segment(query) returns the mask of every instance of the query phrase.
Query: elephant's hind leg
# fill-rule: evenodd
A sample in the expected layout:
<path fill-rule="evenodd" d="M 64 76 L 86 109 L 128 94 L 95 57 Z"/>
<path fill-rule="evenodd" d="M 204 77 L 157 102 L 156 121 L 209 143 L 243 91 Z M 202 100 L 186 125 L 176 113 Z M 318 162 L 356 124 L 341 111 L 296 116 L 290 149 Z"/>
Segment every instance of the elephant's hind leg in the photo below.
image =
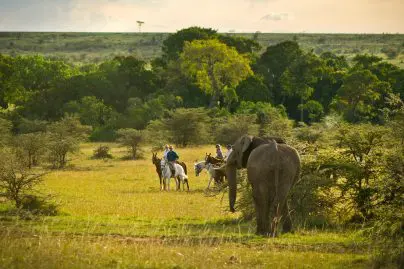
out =
<path fill-rule="evenodd" d="M 254 188 L 253 189 L 253 195 L 256 213 L 257 229 L 256 233 L 260 235 L 268 236 L 270 231 L 269 230 L 269 204 L 268 187 L 266 183 L 267 182 L 261 182 L 259 185 Z"/>
<path fill-rule="evenodd" d="M 291 232 L 292 228 L 292 222 L 290 214 L 289 209 L 287 202 L 285 202 L 285 205 L 283 207 L 282 216 L 283 220 L 282 231 L 285 233 Z"/>

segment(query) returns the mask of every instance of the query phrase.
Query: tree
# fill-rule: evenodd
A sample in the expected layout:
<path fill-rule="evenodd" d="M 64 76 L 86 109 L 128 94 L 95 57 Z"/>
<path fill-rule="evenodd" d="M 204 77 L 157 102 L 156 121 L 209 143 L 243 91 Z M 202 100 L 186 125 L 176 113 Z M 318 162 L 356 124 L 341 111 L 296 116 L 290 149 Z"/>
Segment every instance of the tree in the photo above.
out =
<path fill-rule="evenodd" d="M 283 96 L 280 94 L 282 86 L 280 80 L 282 75 L 292 62 L 303 53 L 299 46 L 297 42 L 293 41 L 286 41 L 275 45 L 267 47 L 266 51 L 260 57 L 255 68 L 257 69 L 256 73 L 258 73 L 262 75 L 267 86 L 270 91 L 273 95 L 275 104 L 283 103 Z"/>
<path fill-rule="evenodd" d="M 134 160 L 138 158 L 140 144 L 142 143 L 144 139 L 144 135 L 142 131 L 134 129 L 128 128 L 124 129 L 119 129 L 117 132 L 118 138 L 118 142 L 123 146 L 127 147 L 131 155 L 131 158 Z"/>
<path fill-rule="evenodd" d="M 304 122 L 304 113 L 303 115 L 304 107 L 304 102 L 310 98 L 314 91 L 314 86 L 323 71 L 323 64 L 321 60 L 315 55 L 311 53 L 298 56 L 292 64 L 286 69 L 281 78 L 282 90 L 284 96 L 294 97 L 298 97 L 300 100 L 300 121 Z M 289 106 L 289 110 L 291 109 Z"/>
<path fill-rule="evenodd" d="M 319 121 L 320 119 L 324 114 L 324 110 L 322 104 L 314 100 L 310 100 L 304 104 L 299 105 L 299 109 L 305 111 L 306 111 L 309 123 L 310 122 Z"/>
<path fill-rule="evenodd" d="M 11 57 L 0 53 L 0 108 L 7 108 L 8 106 L 7 95 L 11 93 L 7 92 L 11 89 L 7 87 L 7 83 L 8 84 L 13 71 L 14 58 Z"/>
<path fill-rule="evenodd" d="M 342 126 L 338 131 L 336 137 L 338 146 L 343 149 L 343 155 L 339 162 L 334 163 L 334 171 L 339 178 L 345 178 L 339 185 L 343 195 L 347 196 L 352 195 L 354 207 L 361 219 L 367 219 L 371 218 L 373 214 L 372 210 L 374 205 L 378 179 L 377 168 L 377 164 L 381 161 L 381 157 L 383 152 L 383 142 L 386 131 L 385 127 L 374 126 L 367 124 L 353 126 L 352 125 Z"/>
<path fill-rule="evenodd" d="M 75 117 L 67 116 L 60 120 L 49 125 L 48 130 L 47 136 L 48 142 L 48 149 L 49 159 L 52 164 L 54 168 L 61 168 L 65 166 L 67 162 L 67 153 L 73 153 L 79 150 L 80 142 L 84 140 L 87 136 L 91 128 L 81 125 L 80 121 Z"/>
<path fill-rule="evenodd" d="M 71 101 L 65 105 L 65 112 L 72 114 L 77 114 L 79 117 L 82 124 L 91 126 L 95 128 L 106 124 L 113 118 L 114 110 L 110 107 L 105 105 L 103 101 L 94 96 L 87 96 L 77 101 Z"/>
<path fill-rule="evenodd" d="M 185 147 L 191 144 L 202 144 L 207 142 L 211 139 L 207 131 L 208 117 L 205 110 L 200 108 L 190 109 L 179 108 L 169 112 L 169 117 L 163 120 L 164 128 L 168 134 L 168 140 L 174 143 L 179 146 Z"/>
<path fill-rule="evenodd" d="M 239 83 L 241 81 L 251 75 L 252 75 L 252 71 L 249 65 L 249 61 L 237 52 L 234 48 L 230 48 L 224 44 L 216 40 L 195 40 L 194 42 L 185 42 L 184 51 L 180 54 L 181 68 L 182 72 L 196 83 L 206 94 L 211 96 L 210 107 L 215 107 L 220 99 L 224 97 L 224 93 L 225 87 L 234 89 Z"/>
<path fill-rule="evenodd" d="M 193 27 L 189 27 L 176 32 L 176 33 L 170 35 L 164 40 L 162 48 L 163 54 L 163 60 L 164 58 L 167 64 L 169 61 L 178 59 L 183 50 L 184 44 L 186 41 L 190 42 L 196 40 L 204 40 L 211 39 L 215 37 L 217 33 L 217 31 L 210 28 Z"/>
<path fill-rule="evenodd" d="M 239 99 L 239 101 L 252 101 L 259 102 L 257 101 L 266 102 L 271 102 L 273 97 L 272 97 L 271 93 L 261 77 L 254 75 L 255 76 L 250 76 L 244 80 L 240 82 L 236 88 L 236 92 Z"/>
<path fill-rule="evenodd" d="M 164 40 L 162 48 L 163 54 L 162 58 L 163 62 L 162 65 L 166 64 L 170 61 L 174 61 L 178 59 L 184 48 L 185 42 L 191 42 L 195 40 L 202 40 L 217 39 L 228 46 L 236 49 L 240 54 L 247 53 L 252 53 L 260 49 L 260 45 L 256 40 L 248 39 L 243 37 L 222 35 L 217 33 L 217 31 L 210 28 L 193 27 L 189 27 L 176 32 L 176 33 L 169 35 L 167 39 Z"/>
<path fill-rule="evenodd" d="M 35 174 L 26 169 L 26 167 L 17 157 L 12 154 L 5 152 L 1 152 L 0 157 L 0 197 L 4 197 L 9 200 L 14 202 L 16 207 L 19 209 L 22 205 L 24 197 L 26 197 L 28 193 L 32 192 L 33 187 L 37 185 L 42 182 L 42 178 L 43 174 Z"/>
<path fill-rule="evenodd" d="M 374 119 L 377 114 L 377 104 L 384 101 L 382 97 L 391 91 L 388 84 L 379 81 L 376 76 L 372 74 L 369 70 L 360 69 L 358 70 L 354 70 L 345 76 L 343 84 L 338 91 L 333 103 L 333 105 L 336 111 L 341 111 L 346 119 L 351 122 L 365 121 Z"/>
<path fill-rule="evenodd" d="M 21 134 L 13 138 L 13 145 L 17 156 L 19 156 L 21 160 L 24 160 L 28 168 L 31 169 L 31 167 L 39 164 L 39 160 L 44 154 L 46 150 L 46 139 L 44 133 L 37 132 L 35 133 Z"/>
<path fill-rule="evenodd" d="M 6 119 L 0 118 L 0 148 L 4 147 L 10 142 L 11 136 L 12 123 Z"/>
<path fill-rule="evenodd" d="M 5 100 L 9 103 L 22 106 L 22 114 L 25 116 L 35 117 L 48 120 L 57 118 L 61 116 L 61 108 L 65 100 L 60 93 L 63 89 L 62 85 L 66 84 L 66 80 L 78 72 L 77 70 L 69 66 L 65 62 L 47 59 L 42 56 L 37 55 L 35 56 L 17 56 L 14 60 L 12 67 L 12 74 L 6 84 Z"/>

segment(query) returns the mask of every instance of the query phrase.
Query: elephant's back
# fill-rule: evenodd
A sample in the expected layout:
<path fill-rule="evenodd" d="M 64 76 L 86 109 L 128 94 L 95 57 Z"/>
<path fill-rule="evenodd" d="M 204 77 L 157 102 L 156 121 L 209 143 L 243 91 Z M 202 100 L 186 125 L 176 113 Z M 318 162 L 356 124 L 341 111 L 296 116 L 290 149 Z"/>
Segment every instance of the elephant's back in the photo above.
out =
<path fill-rule="evenodd" d="M 299 173 L 300 169 L 300 157 L 296 149 L 286 144 L 280 144 L 269 143 L 260 146 L 253 150 L 250 155 L 248 160 L 247 167 L 254 169 L 266 170 L 267 169 L 271 170 L 274 169 L 281 169 L 290 172 L 291 174 L 295 174 Z"/>

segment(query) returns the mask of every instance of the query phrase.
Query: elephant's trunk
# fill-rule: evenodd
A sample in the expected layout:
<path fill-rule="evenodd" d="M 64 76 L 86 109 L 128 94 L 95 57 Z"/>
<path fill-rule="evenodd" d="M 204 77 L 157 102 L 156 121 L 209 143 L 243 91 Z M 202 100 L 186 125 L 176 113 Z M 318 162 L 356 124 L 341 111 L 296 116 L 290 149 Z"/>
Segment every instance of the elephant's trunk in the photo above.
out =
<path fill-rule="evenodd" d="M 230 210 L 231 212 L 235 212 L 235 208 L 234 207 L 236 199 L 237 191 L 237 181 L 236 170 L 236 166 L 232 166 L 228 165 L 226 167 L 226 176 L 228 180 L 229 190 L 229 198 Z"/>

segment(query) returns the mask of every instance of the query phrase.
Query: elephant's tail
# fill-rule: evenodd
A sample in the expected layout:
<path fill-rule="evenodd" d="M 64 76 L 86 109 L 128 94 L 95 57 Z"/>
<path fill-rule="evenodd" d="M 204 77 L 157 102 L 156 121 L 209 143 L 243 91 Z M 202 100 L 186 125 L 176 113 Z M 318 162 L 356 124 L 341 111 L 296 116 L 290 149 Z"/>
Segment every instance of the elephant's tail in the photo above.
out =
<path fill-rule="evenodd" d="M 278 200 L 278 195 L 279 179 L 280 161 L 280 157 L 276 140 L 273 139 L 272 142 L 273 142 L 272 146 L 274 153 L 275 158 L 274 159 L 275 164 L 274 165 L 274 184 L 275 190 L 274 201 L 277 202 Z M 279 206 L 277 205 L 276 205 L 274 206 Z"/>

